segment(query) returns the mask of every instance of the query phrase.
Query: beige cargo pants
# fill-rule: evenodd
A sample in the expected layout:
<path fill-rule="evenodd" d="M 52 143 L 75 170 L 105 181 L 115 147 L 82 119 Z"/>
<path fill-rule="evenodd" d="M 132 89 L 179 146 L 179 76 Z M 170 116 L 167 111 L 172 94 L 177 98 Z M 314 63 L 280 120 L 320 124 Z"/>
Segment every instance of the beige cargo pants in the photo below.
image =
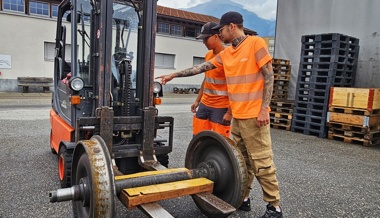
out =
<path fill-rule="evenodd" d="M 247 119 L 237 119 L 233 118 L 231 128 L 231 134 L 233 139 L 242 153 L 246 162 L 248 173 L 248 179 L 247 188 L 250 190 L 255 176 L 263 191 L 263 201 L 270 203 L 274 206 L 278 206 L 280 198 L 278 182 L 276 176 L 276 169 L 272 158 L 273 156 L 270 132 L 270 124 L 261 128 L 256 126 L 257 118 Z"/>

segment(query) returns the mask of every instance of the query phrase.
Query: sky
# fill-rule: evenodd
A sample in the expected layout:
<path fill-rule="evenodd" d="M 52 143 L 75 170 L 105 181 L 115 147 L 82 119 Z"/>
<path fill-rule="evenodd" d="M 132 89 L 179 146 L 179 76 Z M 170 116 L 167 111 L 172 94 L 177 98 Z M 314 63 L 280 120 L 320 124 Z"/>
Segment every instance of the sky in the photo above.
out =
<path fill-rule="evenodd" d="M 277 0 L 230 0 L 241 5 L 247 10 L 253 12 L 259 16 L 259 17 L 270 20 L 275 20 L 276 16 L 276 10 Z M 187 8 L 195 6 L 199 4 L 205 3 L 210 1 L 212 0 L 158 0 L 158 5 L 169 7 L 177 9 L 180 8 Z"/>

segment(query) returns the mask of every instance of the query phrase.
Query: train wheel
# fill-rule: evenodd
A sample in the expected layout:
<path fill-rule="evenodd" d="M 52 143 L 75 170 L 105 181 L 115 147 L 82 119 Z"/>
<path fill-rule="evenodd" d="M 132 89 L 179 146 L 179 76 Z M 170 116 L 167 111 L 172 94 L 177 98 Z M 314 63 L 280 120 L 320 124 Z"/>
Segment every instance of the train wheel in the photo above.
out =
<path fill-rule="evenodd" d="M 185 166 L 189 169 L 195 169 L 204 165 L 212 166 L 214 173 L 213 178 L 208 178 L 214 181 L 214 187 L 213 194 L 236 208 L 240 206 L 247 192 L 246 185 L 248 178 L 248 176 L 244 158 L 240 151 L 235 145 L 232 140 L 212 131 L 202 131 L 192 139 L 188 147 L 185 160 Z M 211 210 L 198 198 L 193 197 L 193 199 L 200 210 L 208 217 L 226 217 L 231 214 L 219 214 L 216 212 Z"/>
<path fill-rule="evenodd" d="M 85 184 L 84 193 L 80 201 L 73 201 L 73 207 L 74 217 L 85 218 L 91 217 L 92 218 L 102 218 L 115 217 L 115 205 L 114 198 L 115 194 L 114 175 L 112 169 L 111 159 L 104 141 L 100 136 L 94 136 L 89 140 L 79 141 L 74 152 L 72 181 L 73 185 Z"/>

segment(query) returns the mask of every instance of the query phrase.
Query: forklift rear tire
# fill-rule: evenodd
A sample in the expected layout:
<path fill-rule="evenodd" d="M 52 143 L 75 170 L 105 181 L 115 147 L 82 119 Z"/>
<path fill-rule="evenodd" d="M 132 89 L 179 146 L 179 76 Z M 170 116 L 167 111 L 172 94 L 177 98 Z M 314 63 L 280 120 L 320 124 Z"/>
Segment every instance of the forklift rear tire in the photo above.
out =
<path fill-rule="evenodd" d="M 72 160 L 72 154 L 73 150 L 67 149 L 66 148 L 64 145 L 61 145 L 58 154 L 58 174 L 61 186 L 61 188 L 66 188 L 71 186 L 71 180 Z"/>

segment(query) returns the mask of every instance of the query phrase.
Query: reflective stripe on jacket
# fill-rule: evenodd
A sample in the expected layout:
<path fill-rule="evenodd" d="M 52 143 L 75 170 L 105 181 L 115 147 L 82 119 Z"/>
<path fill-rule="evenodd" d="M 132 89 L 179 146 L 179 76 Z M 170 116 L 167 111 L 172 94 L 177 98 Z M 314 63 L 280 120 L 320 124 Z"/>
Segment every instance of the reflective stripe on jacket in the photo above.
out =
<path fill-rule="evenodd" d="M 228 94 L 227 89 L 226 78 L 224 74 L 224 71 L 222 67 L 221 67 L 211 70 L 205 72 L 205 78 L 203 94 L 201 101 L 203 104 L 209 107 L 218 108 L 227 108 L 229 104 L 228 99 Z M 215 55 L 211 49 L 205 56 L 205 61 L 207 61 L 215 57 Z"/>

